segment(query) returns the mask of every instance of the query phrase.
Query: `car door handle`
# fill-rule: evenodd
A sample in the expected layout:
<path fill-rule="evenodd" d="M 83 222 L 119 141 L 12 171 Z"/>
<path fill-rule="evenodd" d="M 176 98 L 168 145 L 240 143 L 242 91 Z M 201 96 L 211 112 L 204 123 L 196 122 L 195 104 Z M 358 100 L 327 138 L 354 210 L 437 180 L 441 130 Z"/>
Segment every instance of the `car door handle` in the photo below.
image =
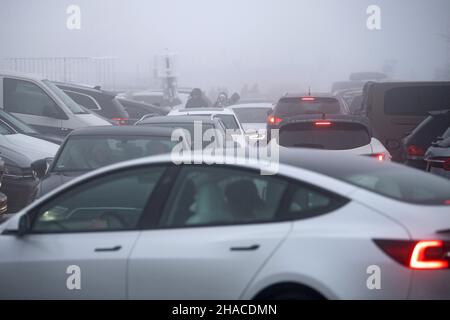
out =
<path fill-rule="evenodd" d="M 253 245 L 245 247 L 231 247 L 230 250 L 233 251 L 254 251 L 258 249 L 259 249 L 260 245 L 256 244 Z"/>
<path fill-rule="evenodd" d="M 95 252 L 109 252 L 118 251 L 123 247 L 119 245 L 117 246 L 116 246 L 108 248 L 97 248 L 96 247 Z"/>

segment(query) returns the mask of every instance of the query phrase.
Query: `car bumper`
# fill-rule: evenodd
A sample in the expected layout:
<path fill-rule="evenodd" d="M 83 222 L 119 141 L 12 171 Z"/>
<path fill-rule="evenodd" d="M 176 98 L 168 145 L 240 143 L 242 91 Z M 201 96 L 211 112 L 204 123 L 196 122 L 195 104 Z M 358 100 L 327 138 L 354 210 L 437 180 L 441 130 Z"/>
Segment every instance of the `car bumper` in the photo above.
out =
<path fill-rule="evenodd" d="M 406 159 L 406 161 L 404 163 L 405 165 L 422 170 L 426 170 L 427 165 L 426 161 L 422 158 L 420 159 Z"/>
<path fill-rule="evenodd" d="M 446 300 L 450 299 L 450 272 L 449 268 L 444 270 L 436 270 L 432 271 L 428 270 L 418 270 L 413 272 L 411 283 L 411 290 L 409 295 L 409 299 L 413 299 L 441 300 L 445 299 Z"/>

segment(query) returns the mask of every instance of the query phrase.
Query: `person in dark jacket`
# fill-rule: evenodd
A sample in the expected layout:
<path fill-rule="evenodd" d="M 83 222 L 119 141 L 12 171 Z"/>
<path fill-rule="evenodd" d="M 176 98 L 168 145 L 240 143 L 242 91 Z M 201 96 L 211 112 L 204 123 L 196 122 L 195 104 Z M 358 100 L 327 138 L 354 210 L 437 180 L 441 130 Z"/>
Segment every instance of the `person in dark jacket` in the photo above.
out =
<path fill-rule="evenodd" d="M 198 88 L 194 88 L 191 93 L 189 98 L 186 104 L 185 108 L 207 108 L 208 106 L 208 102 L 204 99 L 202 91 Z"/>
<path fill-rule="evenodd" d="M 229 100 L 229 105 L 234 105 L 238 103 L 240 99 L 240 95 L 236 92 L 234 93 L 233 93 Z"/>

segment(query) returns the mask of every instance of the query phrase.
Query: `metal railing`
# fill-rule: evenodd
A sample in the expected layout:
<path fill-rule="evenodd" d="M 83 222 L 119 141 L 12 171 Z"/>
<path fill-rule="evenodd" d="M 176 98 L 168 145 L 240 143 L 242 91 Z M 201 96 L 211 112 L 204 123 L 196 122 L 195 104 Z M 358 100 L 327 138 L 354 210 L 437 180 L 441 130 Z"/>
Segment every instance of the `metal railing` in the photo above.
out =
<path fill-rule="evenodd" d="M 38 74 L 43 76 L 53 81 L 68 82 L 81 84 L 98 85 L 114 90 L 116 85 L 115 72 L 116 58 L 112 57 L 32 57 L 30 58 L 5 58 L 0 61 L 0 69 L 3 70 L 20 72 Z"/>

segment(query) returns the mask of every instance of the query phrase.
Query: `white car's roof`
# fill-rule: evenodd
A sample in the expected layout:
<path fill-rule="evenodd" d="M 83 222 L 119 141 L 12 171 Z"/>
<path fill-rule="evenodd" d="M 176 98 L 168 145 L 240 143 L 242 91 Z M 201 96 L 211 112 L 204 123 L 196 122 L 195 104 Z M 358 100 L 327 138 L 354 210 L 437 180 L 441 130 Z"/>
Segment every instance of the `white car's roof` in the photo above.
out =
<path fill-rule="evenodd" d="M 20 72 L 0 70 L 0 76 L 10 77 L 21 78 L 30 80 L 41 81 L 47 79 L 41 75 L 37 74 Z"/>
<path fill-rule="evenodd" d="M 273 108 L 273 104 L 271 103 L 266 103 L 262 102 L 260 103 L 256 103 L 240 104 L 232 105 L 227 108 L 229 108 L 233 109 L 248 108 L 268 108 L 272 109 Z"/>
<path fill-rule="evenodd" d="M 167 115 L 191 115 L 210 114 L 218 114 L 235 115 L 234 111 L 232 109 L 226 108 L 189 108 L 187 109 L 181 109 L 173 110 Z"/>

